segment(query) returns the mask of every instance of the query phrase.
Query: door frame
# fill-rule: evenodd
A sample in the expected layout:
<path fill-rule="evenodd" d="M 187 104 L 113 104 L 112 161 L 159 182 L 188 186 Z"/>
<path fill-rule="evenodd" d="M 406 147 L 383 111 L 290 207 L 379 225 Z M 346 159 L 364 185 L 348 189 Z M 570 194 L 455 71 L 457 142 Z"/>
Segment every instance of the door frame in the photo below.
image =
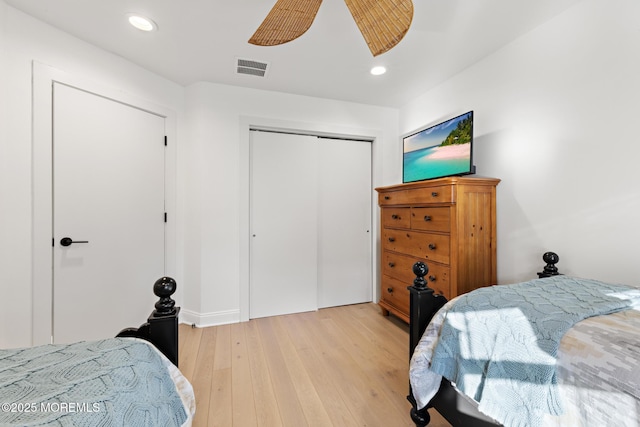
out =
<path fill-rule="evenodd" d="M 335 138 L 371 140 L 371 184 L 371 221 L 372 225 L 371 246 L 371 254 L 372 300 L 376 302 L 379 298 L 379 279 L 378 268 L 380 256 L 379 252 L 379 211 L 377 201 L 377 194 L 373 189 L 381 185 L 380 180 L 382 173 L 382 148 L 379 142 L 383 140 L 383 132 L 379 129 L 363 128 L 342 126 L 333 124 L 297 122 L 250 116 L 240 116 L 239 167 L 239 190 L 240 198 L 239 221 L 240 228 L 239 257 L 240 274 L 239 295 L 239 314 L 241 322 L 249 321 L 250 311 L 250 176 L 251 170 L 250 157 L 250 130 L 255 129 L 269 131 L 307 134 Z"/>
<path fill-rule="evenodd" d="M 169 142 L 166 149 L 165 166 L 165 207 L 169 217 L 165 232 L 165 274 L 175 277 L 176 271 L 176 223 L 176 182 L 177 116 L 175 112 L 169 109 L 113 88 L 107 87 L 87 79 L 71 75 L 53 67 L 33 61 L 32 68 L 32 213 L 32 345 L 48 344 L 52 342 L 53 312 L 53 248 L 52 244 L 53 226 L 52 162 L 53 158 L 52 139 L 52 124 L 53 104 L 52 87 L 55 82 L 141 109 L 165 118 L 165 133 Z M 183 294 L 180 288 L 175 298 Z M 149 290 L 151 293 L 153 284 L 149 283 Z M 142 324 L 146 319 L 139 319 Z M 154 307 L 149 307 L 150 313 Z M 114 335 L 120 331 L 114 331 Z"/>

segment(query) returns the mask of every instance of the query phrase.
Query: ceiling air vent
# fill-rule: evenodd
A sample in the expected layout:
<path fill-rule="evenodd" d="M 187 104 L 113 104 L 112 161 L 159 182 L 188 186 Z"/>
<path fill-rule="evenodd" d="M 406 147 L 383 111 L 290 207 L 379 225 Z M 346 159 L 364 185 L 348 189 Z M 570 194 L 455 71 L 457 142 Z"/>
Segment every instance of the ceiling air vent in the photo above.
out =
<path fill-rule="evenodd" d="M 237 61 L 237 69 L 236 67 L 237 74 L 243 74 L 256 76 L 261 77 L 265 77 L 267 73 L 268 67 L 268 63 L 248 59 L 244 59 L 238 58 Z"/>

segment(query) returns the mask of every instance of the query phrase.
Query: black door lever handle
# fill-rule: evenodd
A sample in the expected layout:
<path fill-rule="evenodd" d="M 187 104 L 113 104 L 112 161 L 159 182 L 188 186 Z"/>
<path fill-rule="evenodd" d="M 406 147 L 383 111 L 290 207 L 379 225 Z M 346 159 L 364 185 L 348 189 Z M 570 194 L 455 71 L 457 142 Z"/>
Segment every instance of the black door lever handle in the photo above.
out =
<path fill-rule="evenodd" d="M 90 243 L 87 241 L 73 241 L 72 238 L 68 237 L 65 237 L 60 240 L 61 247 L 62 246 L 69 246 L 74 243 Z"/>

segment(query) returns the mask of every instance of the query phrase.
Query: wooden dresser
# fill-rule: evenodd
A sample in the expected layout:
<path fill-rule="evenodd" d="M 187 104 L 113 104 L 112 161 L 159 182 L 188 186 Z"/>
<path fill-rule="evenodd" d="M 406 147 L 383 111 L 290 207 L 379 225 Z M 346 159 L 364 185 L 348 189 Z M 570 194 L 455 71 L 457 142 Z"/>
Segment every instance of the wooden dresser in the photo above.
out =
<path fill-rule="evenodd" d="M 429 269 L 428 286 L 448 299 L 480 287 L 497 283 L 496 258 L 496 187 L 500 179 L 472 177 L 452 177 L 377 188 L 381 210 L 381 291 L 379 304 L 384 314 L 392 313 L 409 323 L 409 294 L 407 287 L 413 284 L 415 277 L 412 271 L 413 264 L 418 261 L 425 261 Z"/>

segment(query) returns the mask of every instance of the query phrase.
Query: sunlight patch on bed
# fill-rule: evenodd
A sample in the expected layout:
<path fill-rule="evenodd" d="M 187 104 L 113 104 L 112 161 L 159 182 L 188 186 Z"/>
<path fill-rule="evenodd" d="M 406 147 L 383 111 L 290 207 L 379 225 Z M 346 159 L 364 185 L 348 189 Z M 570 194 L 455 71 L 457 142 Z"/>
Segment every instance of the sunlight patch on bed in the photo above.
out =
<path fill-rule="evenodd" d="M 555 365 L 555 357 L 548 355 L 542 361 L 539 354 L 534 354 L 530 353 L 526 355 L 519 354 L 517 358 L 511 355 L 495 353 L 487 349 L 486 345 L 494 344 L 490 341 L 486 341 L 471 334 L 473 330 L 473 324 L 479 320 L 471 313 L 453 313 L 451 312 L 447 314 L 447 321 L 452 327 L 465 334 L 465 339 L 460 342 L 460 352 L 461 358 L 468 360 L 472 360 L 477 358 L 478 354 L 492 353 L 492 362 L 510 362 L 522 364 L 542 364 Z M 520 308 L 506 308 L 484 311 L 484 315 L 493 313 L 495 317 L 502 318 L 505 324 L 519 321 L 520 324 L 517 336 L 508 337 L 518 340 L 524 340 L 528 337 L 535 336 L 535 332 L 523 313 Z M 530 342 L 530 346 L 535 346 L 536 342 Z"/>

